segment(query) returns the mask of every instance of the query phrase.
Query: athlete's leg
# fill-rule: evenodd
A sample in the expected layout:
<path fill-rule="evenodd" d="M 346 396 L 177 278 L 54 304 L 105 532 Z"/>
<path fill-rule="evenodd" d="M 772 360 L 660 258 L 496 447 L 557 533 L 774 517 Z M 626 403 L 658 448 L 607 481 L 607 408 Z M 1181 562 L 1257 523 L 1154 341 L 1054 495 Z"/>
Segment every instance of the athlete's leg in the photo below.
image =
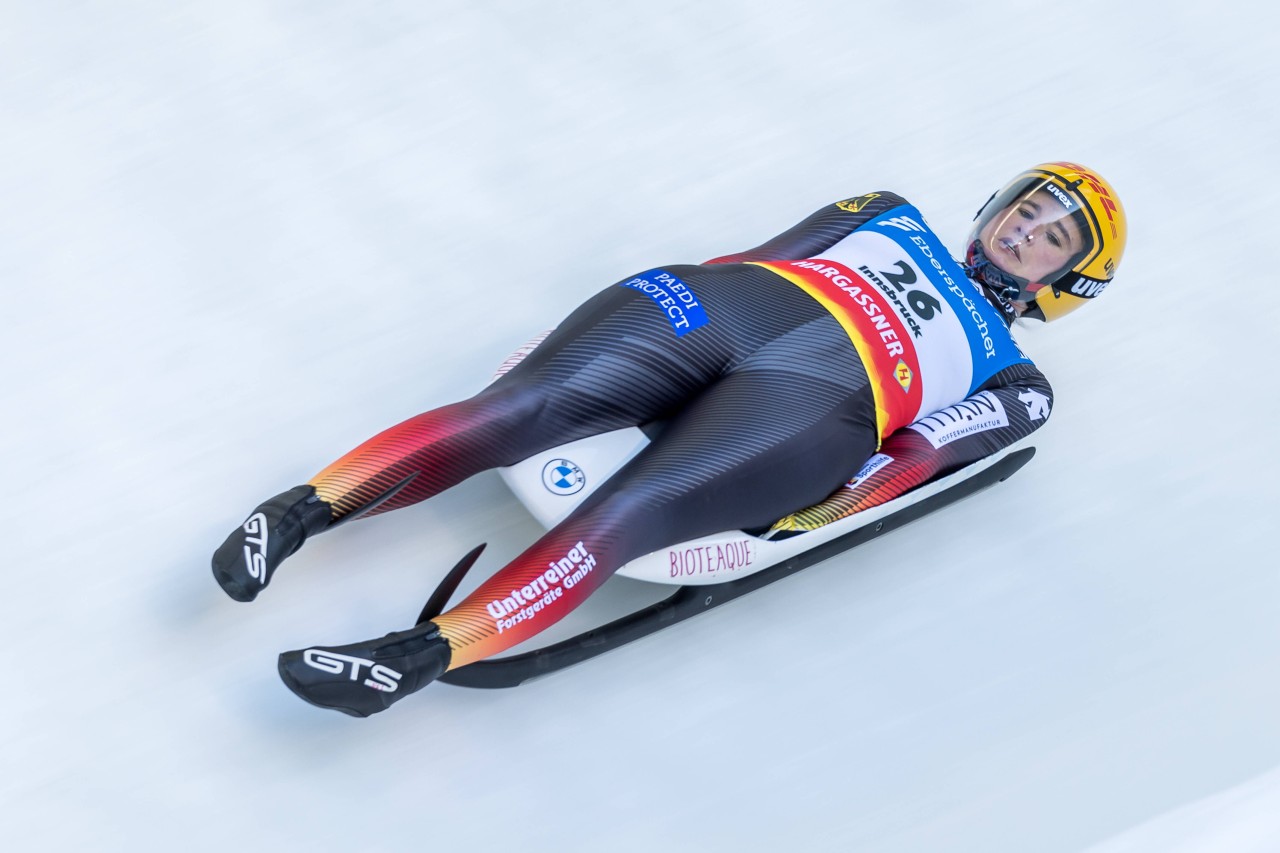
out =
<path fill-rule="evenodd" d="M 370 439 L 320 472 L 310 481 L 262 504 L 215 552 L 212 571 L 226 592 L 238 600 L 253 600 L 282 560 L 297 550 L 306 538 L 342 520 L 402 507 L 430 497 L 480 471 L 515 462 L 544 449 L 593 434 L 663 418 L 712 381 L 732 358 L 723 334 L 675 336 L 665 316 L 648 297 L 633 289 L 611 286 L 580 307 L 524 361 L 475 397 L 418 415 Z"/>
<path fill-rule="evenodd" d="M 380 710 L 445 671 L 506 650 L 556 622 L 583 601 L 621 565 L 653 550 L 698 536 L 736 528 L 764 526 L 799 507 L 812 505 L 846 482 L 877 446 L 874 400 L 860 363 L 843 332 L 828 316 L 800 328 L 747 359 L 674 418 L 659 437 L 560 524 L 449 611 L 412 630 L 356 645 L 287 653 L 281 657 L 281 673 L 291 688 L 308 701 L 362 715 Z M 333 654 L 379 662 L 397 675 L 394 690 L 374 692 L 305 661 L 305 655 Z"/>
<path fill-rule="evenodd" d="M 372 438 L 324 469 L 308 482 L 331 508 L 335 523 L 351 514 L 372 515 L 409 505 L 433 496 L 481 470 L 513 464 L 545 449 L 581 438 L 666 417 L 718 378 L 734 355 L 722 334 L 676 336 L 652 302 L 635 291 L 614 286 L 603 291 L 571 315 L 527 357 L 475 397 L 416 416 Z"/>
<path fill-rule="evenodd" d="M 699 397 L 651 444 L 564 521 L 448 613 L 433 619 L 453 648 L 452 668 L 504 651 L 558 620 L 629 560 L 669 545 L 725 530 L 767 526 L 787 513 L 821 500 L 845 483 L 874 451 L 877 443 L 874 400 L 860 363 L 842 332 L 828 359 L 792 359 L 798 351 L 812 358 L 817 340 L 832 337 L 824 321 L 792 333 L 794 338 L 813 337 L 806 347 L 796 340 L 765 349 Z M 525 586 L 539 593 L 544 585 L 556 600 L 536 610 L 523 600 Z M 583 576 L 567 589 L 550 576 L 565 571 Z"/>

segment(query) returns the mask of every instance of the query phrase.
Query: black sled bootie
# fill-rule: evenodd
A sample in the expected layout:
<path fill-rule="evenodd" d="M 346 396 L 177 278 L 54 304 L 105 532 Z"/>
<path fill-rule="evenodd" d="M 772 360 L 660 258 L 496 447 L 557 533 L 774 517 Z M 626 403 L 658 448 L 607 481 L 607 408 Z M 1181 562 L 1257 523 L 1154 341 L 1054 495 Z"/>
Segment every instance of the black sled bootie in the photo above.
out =
<path fill-rule="evenodd" d="M 281 562 L 299 549 L 307 537 L 321 531 L 330 523 L 331 511 L 329 504 L 317 497 L 313 486 L 302 485 L 276 496 L 257 507 L 240 527 L 231 533 L 214 554 L 212 560 L 213 575 L 224 591 L 233 599 L 244 602 L 252 601 L 267 584 Z"/>
<path fill-rule="evenodd" d="M 340 711 L 352 716 L 366 717 L 384 710 L 397 701 L 424 687 L 447 671 L 452 651 L 434 623 L 426 622 L 410 630 L 392 633 L 378 639 L 337 647 L 315 647 L 282 653 L 279 657 L 278 671 L 285 684 L 299 697 L 316 706 Z"/>

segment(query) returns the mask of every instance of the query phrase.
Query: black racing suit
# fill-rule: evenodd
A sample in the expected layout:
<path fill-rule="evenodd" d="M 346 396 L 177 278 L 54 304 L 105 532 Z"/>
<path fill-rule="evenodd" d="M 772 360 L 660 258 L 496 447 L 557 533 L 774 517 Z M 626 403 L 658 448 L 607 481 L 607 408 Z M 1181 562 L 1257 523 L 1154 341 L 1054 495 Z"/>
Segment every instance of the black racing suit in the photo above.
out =
<path fill-rule="evenodd" d="M 668 265 L 603 289 L 570 315 L 532 353 L 475 397 L 424 413 L 373 437 L 310 480 L 334 519 L 391 510 L 430 497 L 480 470 L 513 464 L 538 452 L 581 438 L 629 426 L 648 425 L 654 437 L 650 444 L 562 521 L 455 607 L 433 620 L 452 649 L 451 669 L 505 650 L 560 619 L 627 561 L 669 545 L 730 529 L 804 530 L 885 500 L 1015 442 L 1043 424 L 1053 400 L 1049 384 L 1030 362 L 1014 364 L 985 379 L 974 394 L 884 438 L 869 372 L 846 327 L 812 295 L 758 262 L 813 258 L 875 218 L 906 203 L 889 192 L 830 205 L 760 247 L 698 265 Z M 545 606 L 519 624 L 498 626 L 494 604 L 514 591 L 545 595 Z M 565 588 L 556 565 L 574 569 L 573 588 Z M 872 466 L 853 488 L 843 488 L 877 452 Z M 952 430 L 977 418 L 987 426 Z"/>

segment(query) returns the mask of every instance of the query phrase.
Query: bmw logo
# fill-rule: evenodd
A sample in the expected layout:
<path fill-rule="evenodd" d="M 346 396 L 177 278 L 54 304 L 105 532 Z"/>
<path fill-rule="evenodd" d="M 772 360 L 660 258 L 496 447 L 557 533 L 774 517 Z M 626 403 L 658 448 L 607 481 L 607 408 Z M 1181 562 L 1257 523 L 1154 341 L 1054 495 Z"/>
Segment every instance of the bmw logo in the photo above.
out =
<path fill-rule="evenodd" d="M 572 461 L 562 458 L 557 458 L 549 461 L 544 467 L 542 474 L 542 481 L 545 487 L 554 494 L 562 496 L 574 495 L 585 487 L 585 476 L 582 470 Z"/>

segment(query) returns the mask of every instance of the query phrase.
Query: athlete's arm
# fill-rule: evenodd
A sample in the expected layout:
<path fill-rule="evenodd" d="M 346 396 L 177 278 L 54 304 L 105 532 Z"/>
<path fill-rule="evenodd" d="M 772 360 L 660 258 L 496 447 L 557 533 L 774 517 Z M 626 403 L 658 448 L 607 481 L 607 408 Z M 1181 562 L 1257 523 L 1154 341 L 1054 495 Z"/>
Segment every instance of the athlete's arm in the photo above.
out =
<path fill-rule="evenodd" d="M 711 264 L 802 259 L 815 256 L 834 245 L 867 222 L 892 208 L 906 203 L 902 197 L 890 192 L 882 191 L 848 199 L 826 206 L 791 228 L 759 246 L 743 252 L 721 256 L 704 263 Z"/>
<path fill-rule="evenodd" d="M 927 482 L 950 473 L 1006 447 L 1032 433 L 1046 422 L 1052 407 L 1052 389 L 1045 377 L 1030 363 L 1018 363 L 996 374 L 975 394 L 891 434 L 860 473 L 860 477 L 819 504 L 781 519 L 772 530 L 795 531 L 811 530 L 870 507 L 877 506 Z"/>

